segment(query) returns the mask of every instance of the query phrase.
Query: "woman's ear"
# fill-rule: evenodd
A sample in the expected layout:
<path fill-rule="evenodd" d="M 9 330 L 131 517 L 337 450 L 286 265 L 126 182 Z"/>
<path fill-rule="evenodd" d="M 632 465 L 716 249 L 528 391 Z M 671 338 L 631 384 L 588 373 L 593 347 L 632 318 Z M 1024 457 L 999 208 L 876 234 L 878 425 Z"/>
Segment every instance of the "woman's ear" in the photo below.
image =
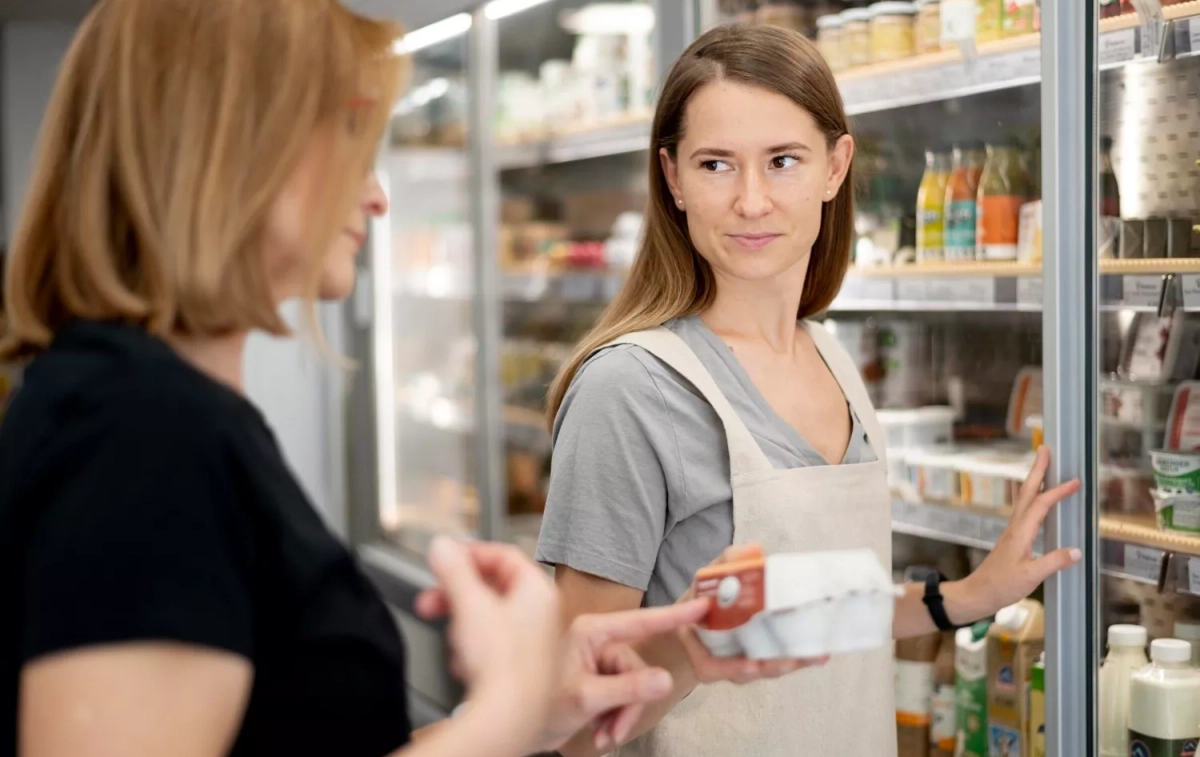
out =
<path fill-rule="evenodd" d="M 685 208 L 684 200 L 679 181 L 677 161 L 671 156 L 666 148 L 661 148 L 659 152 L 660 166 L 673 198 L 675 205 L 681 210 Z"/>
<path fill-rule="evenodd" d="M 831 199 L 837 196 L 844 182 L 852 162 L 855 150 L 855 144 L 852 136 L 845 134 L 838 139 L 830 151 L 829 164 L 829 173 L 826 186 L 826 198 Z"/>

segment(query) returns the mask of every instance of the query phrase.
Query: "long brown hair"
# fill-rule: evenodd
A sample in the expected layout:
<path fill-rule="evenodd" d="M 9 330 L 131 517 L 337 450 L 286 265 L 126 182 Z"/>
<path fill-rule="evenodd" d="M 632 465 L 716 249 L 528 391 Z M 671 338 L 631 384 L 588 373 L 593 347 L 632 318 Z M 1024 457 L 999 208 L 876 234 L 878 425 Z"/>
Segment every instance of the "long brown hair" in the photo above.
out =
<path fill-rule="evenodd" d="M 325 163 L 321 191 L 312 201 L 305 236 L 314 270 L 306 272 L 306 298 L 315 299 L 319 266 L 365 181 L 404 75 L 405 62 L 392 51 L 401 29 L 355 15 L 333 0 L 100 0 L 81 26 L 63 64 L 43 126 L 30 190 L 10 252 L 5 286 L 6 332 L 0 344 L 0 360 L 31 356 L 45 349 L 62 325 L 79 318 L 123 321 L 163 336 L 173 331 L 208 336 L 258 328 L 277 335 L 288 333 L 272 295 L 261 247 L 268 211 L 318 134 Z"/>
<path fill-rule="evenodd" d="M 664 147 L 674 160 L 683 135 L 687 103 L 700 88 L 718 79 L 756 86 L 783 95 L 812 115 L 831 148 L 849 130 L 842 100 L 833 75 L 814 45 L 796 32 L 770 26 L 756 27 L 726 26 L 713 29 L 696 40 L 674 65 L 663 86 L 652 125 L 649 179 L 651 187 L 644 236 L 626 284 L 560 372 L 551 387 L 548 402 L 549 423 L 553 423 L 570 384 L 590 354 L 607 343 L 631 333 L 659 326 L 672 319 L 701 313 L 714 302 L 716 282 L 710 265 L 696 252 L 689 236 L 685 213 L 676 207 L 657 155 Z M 802 318 L 820 313 L 833 302 L 848 268 L 853 237 L 854 183 L 852 165 L 837 196 L 823 206 L 821 227 L 813 247 L 798 314 Z"/>

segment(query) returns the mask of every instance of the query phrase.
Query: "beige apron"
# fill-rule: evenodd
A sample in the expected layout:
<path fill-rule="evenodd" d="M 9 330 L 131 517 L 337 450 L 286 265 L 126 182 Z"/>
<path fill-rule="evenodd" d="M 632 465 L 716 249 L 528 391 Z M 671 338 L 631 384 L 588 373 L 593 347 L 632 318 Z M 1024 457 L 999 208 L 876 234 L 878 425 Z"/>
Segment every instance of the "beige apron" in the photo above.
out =
<path fill-rule="evenodd" d="M 706 398 L 724 423 L 731 457 L 735 544 L 758 543 L 770 552 L 798 552 L 869 547 L 891 569 L 891 517 L 882 432 L 856 367 L 837 342 L 818 323 L 804 325 L 868 434 L 878 461 L 864 464 L 818 466 L 784 470 L 774 469 L 705 368 L 683 340 L 664 328 L 631 334 L 613 343 L 641 346 L 680 373 Z M 616 752 L 622 757 L 835 757 L 852 756 L 891 757 L 897 753 L 892 648 L 835 658 L 824 667 L 802 670 L 781 679 L 757 682 L 743 687 L 726 682 L 699 686 L 651 731 Z"/>

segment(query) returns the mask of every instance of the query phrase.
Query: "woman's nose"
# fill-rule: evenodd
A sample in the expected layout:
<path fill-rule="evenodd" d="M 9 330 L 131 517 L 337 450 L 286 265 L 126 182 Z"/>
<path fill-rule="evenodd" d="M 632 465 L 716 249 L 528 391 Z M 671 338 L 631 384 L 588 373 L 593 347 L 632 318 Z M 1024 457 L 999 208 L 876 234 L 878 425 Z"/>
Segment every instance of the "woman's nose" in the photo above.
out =
<path fill-rule="evenodd" d="M 363 202 L 363 206 L 368 215 L 374 217 L 380 217 L 387 214 L 389 207 L 388 198 L 375 172 L 373 170 L 369 176 L 366 191 Z"/>

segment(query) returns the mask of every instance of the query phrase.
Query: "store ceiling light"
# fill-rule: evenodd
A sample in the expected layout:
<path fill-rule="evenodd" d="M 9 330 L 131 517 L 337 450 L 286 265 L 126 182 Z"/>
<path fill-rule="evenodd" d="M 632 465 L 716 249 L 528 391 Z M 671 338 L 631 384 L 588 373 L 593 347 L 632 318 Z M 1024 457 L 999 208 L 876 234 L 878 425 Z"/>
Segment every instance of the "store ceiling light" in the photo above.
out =
<path fill-rule="evenodd" d="M 565 12 L 560 19 L 560 26 L 565 30 L 578 35 L 587 34 L 611 35 L 620 34 L 649 34 L 655 27 L 655 14 L 653 8 L 647 4 L 596 3 L 572 12 Z"/>
<path fill-rule="evenodd" d="M 489 19 L 496 20 L 501 19 L 524 11 L 536 6 L 548 2 L 548 0 L 493 0 L 484 7 L 485 14 Z"/>
<path fill-rule="evenodd" d="M 461 13 L 410 32 L 396 43 L 396 52 L 400 54 L 410 54 L 417 51 L 455 38 L 469 31 L 472 25 L 472 16 L 468 13 Z"/>

